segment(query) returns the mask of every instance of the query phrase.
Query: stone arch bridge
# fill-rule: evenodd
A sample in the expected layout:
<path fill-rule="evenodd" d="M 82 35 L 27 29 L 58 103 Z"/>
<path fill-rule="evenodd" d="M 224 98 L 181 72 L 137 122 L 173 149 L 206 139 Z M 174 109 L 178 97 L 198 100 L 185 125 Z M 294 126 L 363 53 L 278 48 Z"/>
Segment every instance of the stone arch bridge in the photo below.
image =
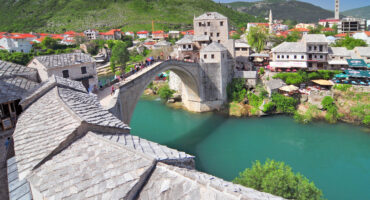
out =
<path fill-rule="evenodd" d="M 198 112 L 203 112 L 220 109 L 226 100 L 226 86 L 217 74 L 222 70 L 217 70 L 220 66 L 216 63 L 212 65 L 207 64 L 203 65 L 202 64 L 186 62 L 174 60 L 169 60 L 167 61 L 159 62 L 145 68 L 129 77 L 117 84 L 119 89 L 115 94 L 108 107 L 109 110 L 127 124 L 129 124 L 137 103 L 138 102 L 146 87 L 153 81 L 155 77 L 162 72 L 169 70 L 173 72 L 181 79 L 182 85 L 182 100 L 184 105 L 189 111 Z"/>

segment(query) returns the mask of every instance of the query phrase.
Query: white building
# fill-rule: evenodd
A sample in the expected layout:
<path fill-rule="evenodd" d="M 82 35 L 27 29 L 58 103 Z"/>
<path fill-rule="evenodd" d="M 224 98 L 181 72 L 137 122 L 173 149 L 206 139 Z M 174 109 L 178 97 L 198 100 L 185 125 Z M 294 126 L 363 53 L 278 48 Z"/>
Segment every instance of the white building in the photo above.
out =
<path fill-rule="evenodd" d="M 352 52 L 348 50 L 344 47 L 329 47 L 329 54 L 328 59 L 329 69 L 337 69 L 348 68 L 348 64 L 347 59 L 351 59 L 352 58 L 351 53 Z"/>
<path fill-rule="evenodd" d="M 95 84 L 97 87 L 98 81 L 96 67 L 96 63 L 94 59 L 90 55 L 82 53 L 71 53 L 67 54 L 49 55 L 34 57 L 27 66 L 29 67 L 37 69 L 40 77 L 41 81 L 46 81 L 53 75 L 78 81 L 81 81 L 83 85 L 87 88 L 92 88 Z"/>
<path fill-rule="evenodd" d="M 270 62 L 270 66 L 273 70 L 296 69 L 306 69 L 307 67 L 307 49 L 305 43 L 301 42 L 285 42 L 272 49 L 272 62 Z"/>
<path fill-rule="evenodd" d="M 348 33 L 361 31 L 365 31 L 367 26 L 366 23 L 368 22 L 364 19 L 351 17 L 345 17 L 347 18 L 343 18 L 338 25 L 338 33 Z"/>
<path fill-rule="evenodd" d="M 370 64 L 370 47 L 355 47 L 354 50 L 354 52 L 356 56 L 356 58 L 359 58 L 365 60 L 366 63 L 369 64 Z"/>
<path fill-rule="evenodd" d="M 340 22 L 340 20 L 338 19 L 321 19 L 318 24 L 324 26 L 324 27 L 328 27 L 332 28 L 334 25 L 338 25 Z"/>
<path fill-rule="evenodd" d="M 364 31 L 362 32 L 357 32 L 352 35 L 352 37 L 356 39 L 360 39 L 366 42 L 368 46 L 369 44 L 370 46 L 370 31 Z"/>
<path fill-rule="evenodd" d="M 28 37 L 20 36 L 8 36 L 2 35 L 4 36 L 0 36 L 0 49 L 9 51 L 10 52 L 19 52 L 28 53 L 31 51 L 32 47 L 32 45 Z"/>
<path fill-rule="evenodd" d="M 141 39 L 147 39 L 149 35 L 149 32 L 147 31 L 140 31 L 136 33 L 140 40 Z"/>
<path fill-rule="evenodd" d="M 93 29 L 89 29 L 84 31 L 84 35 L 90 40 L 97 40 L 95 39 L 99 38 L 99 32 L 97 30 Z"/>
<path fill-rule="evenodd" d="M 135 36 L 134 32 L 129 31 L 125 32 L 126 37 L 127 36 L 131 36 L 130 37 L 134 38 Z"/>

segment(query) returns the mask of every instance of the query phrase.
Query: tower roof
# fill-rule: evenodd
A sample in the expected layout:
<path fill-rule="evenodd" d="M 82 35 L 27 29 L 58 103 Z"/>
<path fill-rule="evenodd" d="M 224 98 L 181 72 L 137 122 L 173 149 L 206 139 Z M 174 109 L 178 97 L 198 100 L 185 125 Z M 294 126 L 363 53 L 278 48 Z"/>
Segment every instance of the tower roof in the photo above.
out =
<path fill-rule="evenodd" d="M 205 13 L 201 15 L 200 16 L 195 18 L 194 20 L 204 20 L 217 19 L 219 20 L 226 19 L 228 18 L 224 16 L 219 13 L 215 12 L 209 12 Z"/>

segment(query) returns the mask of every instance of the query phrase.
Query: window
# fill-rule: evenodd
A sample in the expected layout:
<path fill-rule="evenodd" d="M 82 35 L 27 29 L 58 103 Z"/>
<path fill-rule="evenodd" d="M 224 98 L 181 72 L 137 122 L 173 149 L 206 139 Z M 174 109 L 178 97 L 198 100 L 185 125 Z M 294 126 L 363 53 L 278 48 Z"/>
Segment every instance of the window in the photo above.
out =
<path fill-rule="evenodd" d="M 278 60 L 280 57 L 280 55 L 277 55 Z"/>
<path fill-rule="evenodd" d="M 202 25 L 201 21 L 200 23 L 199 21 L 199 27 L 203 26 Z"/>
<path fill-rule="evenodd" d="M 207 59 L 207 54 L 204 54 L 204 59 Z"/>
<path fill-rule="evenodd" d="M 219 43 L 222 41 L 218 40 L 218 44 Z"/>
<path fill-rule="evenodd" d="M 312 49 L 311 45 L 310 47 L 309 45 L 309 51 L 313 50 Z"/>
<path fill-rule="evenodd" d="M 211 54 L 211 58 L 214 59 L 215 55 L 214 57 L 214 54 Z"/>
<path fill-rule="evenodd" d="M 312 59 L 312 54 L 309 54 L 309 59 Z"/>
<path fill-rule="evenodd" d="M 217 37 L 221 36 L 220 35 L 220 33 L 217 33 Z"/>
<path fill-rule="evenodd" d="M 223 26 L 223 21 L 221 21 L 220 24 L 220 26 Z"/>
<path fill-rule="evenodd" d="M 210 36 L 213 37 L 213 33 L 211 31 Z"/>
<path fill-rule="evenodd" d="M 242 51 L 247 51 L 247 48 L 242 48 Z"/>
<path fill-rule="evenodd" d="M 315 60 L 317 57 L 317 55 L 314 55 Z"/>
<path fill-rule="evenodd" d="M 191 49 L 191 45 L 189 43 L 188 48 Z"/>
<path fill-rule="evenodd" d="M 68 70 L 64 70 L 62 71 L 63 77 L 64 78 L 69 78 L 69 71 Z"/>
<path fill-rule="evenodd" d="M 186 49 L 186 45 L 183 45 L 183 49 Z"/>
<path fill-rule="evenodd" d="M 282 55 L 281 58 L 284 59 L 284 55 Z"/>
<path fill-rule="evenodd" d="M 319 51 L 322 52 L 323 50 L 323 46 L 321 44 L 319 47 Z"/>
<path fill-rule="evenodd" d="M 324 58 L 323 57 L 323 55 L 320 55 L 320 59 Z"/>
<path fill-rule="evenodd" d="M 287 55 L 287 59 L 289 59 L 289 55 Z"/>
<path fill-rule="evenodd" d="M 301 59 L 304 59 L 304 56 L 302 54 Z"/>
<path fill-rule="evenodd" d="M 297 55 L 294 55 L 294 59 L 297 59 Z"/>
<path fill-rule="evenodd" d="M 204 32 L 204 35 L 207 35 L 207 32 Z"/>
<path fill-rule="evenodd" d="M 207 22 L 207 26 L 210 26 L 212 24 L 209 22 Z"/>
<path fill-rule="evenodd" d="M 81 67 L 81 74 L 86 74 L 87 72 L 87 70 L 85 66 L 83 67 Z"/>
<path fill-rule="evenodd" d="M 314 50 L 316 51 L 317 50 L 317 46 L 314 46 Z"/>

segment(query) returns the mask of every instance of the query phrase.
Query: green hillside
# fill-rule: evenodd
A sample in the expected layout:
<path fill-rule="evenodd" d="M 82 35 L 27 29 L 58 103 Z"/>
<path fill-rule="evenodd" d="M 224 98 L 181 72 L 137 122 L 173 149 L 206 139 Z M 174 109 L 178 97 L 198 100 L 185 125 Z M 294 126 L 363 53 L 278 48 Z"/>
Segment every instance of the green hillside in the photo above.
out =
<path fill-rule="evenodd" d="M 155 28 L 168 30 L 173 28 L 180 29 L 191 28 L 193 17 L 208 11 L 216 11 L 228 17 L 234 26 L 246 23 L 252 19 L 255 21 L 254 17 L 244 13 L 240 13 L 221 4 L 216 3 L 211 0 L 0 0 L 0 31 L 13 31 L 62 32 L 68 30 L 82 31 L 91 28 L 95 28 L 99 30 L 106 30 L 112 28 L 122 28 L 125 30 L 137 31 L 142 29 L 151 30 L 151 21 L 155 20 Z"/>
<path fill-rule="evenodd" d="M 370 19 L 370 4 L 369 6 L 363 7 L 342 12 L 343 15 L 348 16 L 358 17 L 361 18 Z"/>
<path fill-rule="evenodd" d="M 272 10 L 274 19 L 284 19 L 284 20 L 288 19 L 293 20 L 300 22 L 318 22 L 319 19 L 324 19 L 334 17 L 333 11 L 329 11 L 317 6 L 313 5 L 309 3 L 292 0 L 263 0 L 265 1 L 251 2 L 236 2 L 225 4 L 240 12 L 246 13 L 257 16 L 264 17 L 268 17 L 270 8 Z"/>

